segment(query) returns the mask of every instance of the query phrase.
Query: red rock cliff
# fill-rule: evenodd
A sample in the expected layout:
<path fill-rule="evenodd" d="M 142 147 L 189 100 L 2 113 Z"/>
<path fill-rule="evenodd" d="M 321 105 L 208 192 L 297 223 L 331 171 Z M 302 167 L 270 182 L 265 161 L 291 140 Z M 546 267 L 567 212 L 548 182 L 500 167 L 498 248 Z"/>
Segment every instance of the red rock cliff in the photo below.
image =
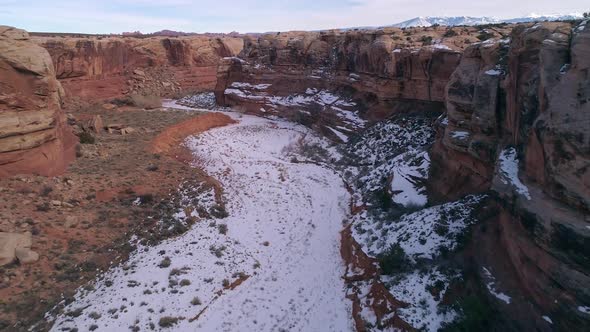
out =
<path fill-rule="evenodd" d="M 291 32 L 276 34 L 268 34 L 255 38 L 246 38 L 240 57 L 226 60 L 220 67 L 216 95 L 219 104 L 231 106 L 239 106 L 251 112 L 270 112 L 294 117 L 292 108 L 286 100 L 312 100 L 323 99 L 317 94 L 327 90 L 346 100 L 354 102 L 365 119 L 376 120 L 394 112 L 431 109 L 440 112 L 444 107 L 445 87 L 462 54 L 443 45 L 398 49 L 401 31 L 372 30 L 366 31 Z M 328 103 L 309 102 L 306 108 L 328 108 L 335 105 Z"/>
<path fill-rule="evenodd" d="M 480 258 L 492 266 L 503 260 L 509 262 L 514 276 L 529 304 L 540 315 L 555 317 L 554 326 L 559 330 L 586 330 L 590 328 L 590 317 L 580 309 L 590 305 L 590 217 L 590 31 L 584 22 L 578 26 L 567 23 L 546 23 L 523 25 L 515 28 L 509 40 L 481 43 L 468 48 L 448 85 L 446 99 L 447 115 L 440 120 L 437 141 L 432 151 L 431 188 L 440 199 L 455 198 L 468 193 L 492 190 L 498 209 L 493 226 L 497 233 L 485 235 L 495 239 L 490 245 L 477 244 Z"/>
<path fill-rule="evenodd" d="M 203 36 L 194 36 L 173 38 L 155 37 L 146 38 L 124 37 L 110 37 L 106 38 L 92 37 L 48 37 L 36 36 L 34 41 L 49 51 L 56 70 L 57 77 L 63 85 L 68 97 L 77 97 L 88 100 L 96 100 L 120 97 L 130 93 L 169 95 L 192 91 L 213 90 L 216 84 L 217 65 L 222 58 L 232 56 L 240 52 L 243 42 L 241 38 L 215 38 Z"/>
<path fill-rule="evenodd" d="M 75 138 L 65 123 L 65 116 L 61 108 L 62 87 L 55 77 L 54 67 L 48 52 L 31 41 L 27 32 L 9 27 L 0 26 L 0 177 L 18 174 L 32 173 L 51 176 L 63 172 L 68 164 L 74 157 Z"/>

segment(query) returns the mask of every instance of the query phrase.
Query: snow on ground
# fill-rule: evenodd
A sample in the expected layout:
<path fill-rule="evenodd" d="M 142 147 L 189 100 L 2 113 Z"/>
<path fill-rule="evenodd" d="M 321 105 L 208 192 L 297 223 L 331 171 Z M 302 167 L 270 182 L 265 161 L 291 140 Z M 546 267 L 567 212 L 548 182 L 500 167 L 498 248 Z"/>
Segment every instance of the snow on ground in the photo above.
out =
<path fill-rule="evenodd" d="M 382 276 L 382 279 L 394 297 L 400 301 L 413 304 L 407 308 L 400 309 L 398 314 L 403 319 L 419 330 L 436 331 L 440 329 L 445 322 L 451 322 L 457 317 L 457 313 L 451 309 L 441 311 L 439 305 L 448 287 L 451 277 L 458 277 L 455 275 L 449 276 L 440 272 L 437 268 L 426 271 L 417 270 L 401 277 L 397 277 Z M 438 296 L 432 296 L 435 291 L 439 292 Z"/>
<path fill-rule="evenodd" d="M 427 198 L 424 185 L 427 179 L 430 162 L 429 156 L 426 149 L 433 139 L 433 132 L 430 126 L 430 120 L 416 117 L 402 117 L 379 123 L 367 129 L 357 137 L 351 139 L 345 149 L 354 164 L 360 164 L 358 170 L 358 178 L 348 180 L 367 198 L 386 189 L 391 193 L 392 201 L 403 206 L 424 206 L 427 202 Z"/>
<path fill-rule="evenodd" d="M 493 296 L 509 305 L 511 301 L 511 298 L 506 294 L 501 292 L 496 289 L 496 280 L 495 278 L 487 268 L 483 267 L 484 278 L 486 283 L 486 286 L 488 290 Z"/>
<path fill-rule="evenodd" d="M 397 162 L 393 172 L 393 178 L 391 184 L 391 189 L 393 201 L 404 206 L 425 206 L 427 202 L 426 190 L 424 186 L 425 180 L 427 179 L 430 165 L 430 158 L 426 151 L 420 152 L 408 152 L 397 157 Z"/>
<path fill-rule="evenodd" d="M 346 148 L 350 153 L 367 165 L 373 165 L 383 163 L 410 149 L 423 147 L 431 143 L 434 137 L 434 132 L 429 124 L 429 119 L 415 118 L 397 118 L 391 120 L 380 122 L 371 127 L 366 129 L 356 140 L 352 141 Z"/>
<path fill-rule="evenodd" d="M 513 148 L 509 148 L 502 151 L 499 157 L 499 172 L 500 180 L 505 184 L 513 186 L 517 193 L 524 196 L 529 200 L 531 199 L 528 188 L 521 181 L 518 176 L 519 165 L 519 161 L 517 157 L 517 150 Z"/>
<path fill-rule="evenodd" d="M 357 104 L 349 99 L 325 90 L 321 90 L 314 88 L 309 88 L 302 94 L 294 94 L 283 96 L 272 95 L 265 91 L 271 84 L 262 84 L 254 85 L 247 83 L 235 82 L 223 92 L 227 95 L 232 95 L 244 99 L 249 99 L 258 102 L 263 102 L 271 108 L 281 106 L 285 107 L 306 108 L 318 106 L 324 111 L 333 111 L 335 116 L 346 125 L 354 129 L 365 128 L 367 121 L 361 118 L 359 112 L 356 110 Z"/>
<path fill-rule="evenodd" d="M 586 314 L 590 314 L 590 307 L 586 306 L 579 306 L 578 308 L 578 312 L 579 311 Z"/>
<path fill-rule="evenodd" d="M 95 324 L 102 331 L 122 331 L 136 326 L 145 331 L 168 321 L 173 325 L 168 330 L 190 331 L 349 331 L 353 329 L 350 305 L 342 278 L 344 267 L 339 253 L 342 222 L 347 216 L 350 197 L 340 177 L 327 168 L 313 164 L 291 163 L 285 154 L 305 136 L 313 136 L 299 125 L 247 116 L 235 117 L 241 123 L 211 130 L 187 141 L 187 145 L 193 150 L 198 164 L 221 182 L 224 188 L 229 216 L 222 220 L 200 220 L 185 234 L 152 247 L 139 246 L 126 264 L 111 269 L 92 287 L 79 290 L 74 301 L 66 306 L 65 312 L 56 318 L 54 331 L 69 327 L 88 330 Z"/>
<path fill-rule="evenodd" d="M 423 209 L 413 213 L 403 215 L 398 220 L 388 220 L 384 221 L 373 217 L 366 212 L 358 216 L 352 228 L 354 238 L 362 247 L 364 252 L 371 256 L 376 257 L 385 252 L 397 242 L 412 261 L 422 258 L 433 259 L 439 256 L 442 250 L 452 251 L 457 247 L 460 237 L 469 225 L 475 221 L 472 217 L 472 212 L 477 203 L 481 200 L 482 196 L 469 196 L 461 200 Z"/>
<path fill-rule="evenodd" d="M 239 82 L 233 82 L 230 86 L 230 87 L 240 89 L 245 89 L 243 88 L 249 89 L 260 90 L 260 91 L 268 89 L 273 84 L 256 84 L 254 85 L 249 83 Z"/>

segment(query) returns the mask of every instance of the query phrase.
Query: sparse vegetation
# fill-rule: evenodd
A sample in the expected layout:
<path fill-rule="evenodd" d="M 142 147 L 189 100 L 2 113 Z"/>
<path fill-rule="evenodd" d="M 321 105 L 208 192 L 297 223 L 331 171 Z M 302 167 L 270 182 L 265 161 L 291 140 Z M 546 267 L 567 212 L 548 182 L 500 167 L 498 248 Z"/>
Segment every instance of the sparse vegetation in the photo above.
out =
<path fill-rule="evenodd" d="M 78 135 L 79 139 L 81 144 L 95 144 L 96 139 L 95 138 L 93 135 L 88 132 L 83 132 L 79 134 Z"/>
<path fill-rule="evenodd" d="M 171 264 L 171 259 L 169 257 L 165 257 L 159 264 L 158 266 L 161 268 L 166 268 L 170 266 Z"/>
<path fill-rule="evenodd" d="M 194 297 L 191 301 L 190 303 L 195 306 L 203 304 L 202 303 L 201 301 L 198 297 Z"/>
<path fill-rule="evenodd" d="M 228 228 L 226 224 L 219 224 L 218 226 L 218 230 L 220 234 L 225 235 L 227 234 Z"/>
<path fill-rule="evenodd" d="M 178 321 L 182 318 L 178 317 L 165 316 L 160 318 L 158 323 L 160 327 L 164 328 L 168 328 L 173 326 L 178 323 Z"/>
<path fill-rule="evenodd" d="M 481 41 L 485 41 L 495 37 L 496 36 L 492 33 L 486 30 L 482 30 L 480 34 L 475 37 Z"/>
<path fill-rule="evenodd" d="M 386 251 L 377 257 L 383 275 L 390 275 L 394 273 L 399 272 L 406 270 L 409 266 L 410 262 L 406 254 L 403 249 L 399 244 L 400 243 L 395 243 Z"/>
<path fill-rule="evenodd" d="M 92 319 L 97 320 L 102 317 L 101 316 L 99 313 L 92 311 L 94 312 L 92 312 L 87 316 L 90 317 Z"/>
<path fill-rule="evenodd" d="M 162 106 L 162 102 L 160 97 L 159 96 L 151 95 L 146 96 L 137 94 L 134 94 L 129 97 L 130 99 L 130 103 L 135 106 L 147 109 L 152 109 L 157 108 Z"/>
<path fill-rule="evenodd" d="M 455 305 L 458 312 L 460 312 L 460 318 L 457 320 L 443 327 L 440 331 L 449 332 L 485 331 L 490 330 L 490 328 L 495 318 L 495 312 L 489 303 L 480 297 L 473 295 L 469 295 L 459 300 Z"/>
<path fill-rule="evenodd" d="M 384 189 L 379 190 L 374 193 L 376 199 L 380 207 L 384 210 L 388 210 L 392 207 L 393 203 L 392 197 L 391 194 L 387 188 L 382 188 Z"/>
<path fill-rule="evenodd" d="M 433 37 L 431 36 L 422 36 L 420 40 L 424 46 L 432 45 L 433 43 Z"/>
<path fill-rule="evenodd" d="M 459 35 L 454 29 L 451 28 L 447 30 L 443 36 L 447 38 L 453 37 Z"/>

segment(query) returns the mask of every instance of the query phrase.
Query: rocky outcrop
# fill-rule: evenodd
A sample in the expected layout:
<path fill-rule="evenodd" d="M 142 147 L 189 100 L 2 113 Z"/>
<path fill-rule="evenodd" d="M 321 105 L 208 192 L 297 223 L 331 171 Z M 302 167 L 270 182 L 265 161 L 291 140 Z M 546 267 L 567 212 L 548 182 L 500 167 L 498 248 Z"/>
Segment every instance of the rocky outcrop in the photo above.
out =
<path fill-rule="evenodd" d="M 536 316 L 547 315 L 553 319 L 553 326 L 559 330 L 590 328 L 590 317 L 586 311 L 590 304 L 590 294 L 587 287 L 590 283 L 590 138 L 590 31 L 585 22 L 577 26 L 567 23 L 545 23 L 522 25 L 515 28 L 509 40 L 482 43 L 469 47 L 448 85 L 446 98 L 447 114 L 439 120 L 437 141 L 432 150 L 431 189 L 441 199 L 454 198 L 468 193 L 492 190 L 495 194 L 498 213 L 496 219 L 499 235 L 499 245 L 505 247 L 515 280 L 506 284 L 518 283 Z M 542 330 L 546 328 L 546 321 L 542 321 L 533 327 Z"/>
<path fill-rule="evenodd" d="M 169 96 L 191 91 L 212 90 L 216 84 L 217 65 L 222 58 L 235 55 L 241 50 L 243 43 L 241 38 L 196 36 L 172 38 L 156 37 L 146 38 L 124 37 L 66 37 L 56 37 L 36 36 L 35 42 L 46 49 L 50 54 L 56 70 L 57 77 L 64 87 L 68 97 L 78 97 L 84 100 L 100 100 L 116 98 L 131 94 Z"/>
<path fill-rule="evenodd" d="M 64 113 L 61 108 L 62 87 L 55 77 L 55 71 L 50 57 L 46 50 L 31 42 L 27 32 L 9 27 L 0 26 L 0 177 L 16 174 L 34 173 L 44 175 L 54 175 L 63 172 L 68 164 L 74 157 L 75 138 L 66 126 Z"/>
<path fill-rule="evenodd" d="M 238 58 L 227 59 L 220 65 L 216 95 L 219 105 L 236 106 L 253 113 L 270 113 L 292 118 L 305 123 L 320 121 L 323 125 L 328 119 L 338 118 L 337 114 L 342 108 L 346 111 L 356 110 L 357 116 L 369 120 L 378 120 L 396 112 L 423 110 L 442 111 L 444 107 L 445 87 L 462 54 L 442 44 L 415 48 L 398 48 L 401 37 L 396 37 L 395 31 L 374 30 L 370 31 L 358 31 L 294 32 L 263 35 L 257 38 L 247 37 L 244 43 L 244 49 Z M 333 123 L 354 130 L 356 126 L 347 126 L 346 121 Z"/>

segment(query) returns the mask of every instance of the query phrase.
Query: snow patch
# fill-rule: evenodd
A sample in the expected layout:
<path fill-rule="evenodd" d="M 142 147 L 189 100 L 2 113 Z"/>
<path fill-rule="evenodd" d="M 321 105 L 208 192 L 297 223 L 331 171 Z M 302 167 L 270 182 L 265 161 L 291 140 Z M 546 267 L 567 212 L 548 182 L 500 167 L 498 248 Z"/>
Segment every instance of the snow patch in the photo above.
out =
<path fill-rule="evenodd" d="M 493 296 L 509 305 L 511 301 L 511 299 L 509 296 L 504 293 L 497 291 L 495 286 L 496 282 L 495 278 L 487 268 L 483 267 L 484 276 L 487 282 L 486 286 L 488 290 Z"/>
<path fill-rule="evenodd" d="M 509 184 L 513 186 L 518 194 L 522 195 L 530 201 L 531 197 L 527 187 L 522 183 L 518 176 L 519 162 L 516 149 L 512 148 L 509 148 L 502 151 L 499 157 L 499 170 L 500 180 L 505 184 Z"/>
<path fill-rule="evenodd" d="M 428 174 L 430 165 L 430 159 L 427 151 L 423 151 L 416 155 L 412 152 L 408 152 L 395 158 L 399 161 L 393 170 L 393 179 L 391 183 L 391 189 L 393 201 L 404 206 L 424 206 L 427 202 L 427 196 L 425 191 L 424 184 Z"/>
<path fill-rule="evenodd" d="M 346 143 L 349 140 L 348 136 L 337 130 L 331 127 L 327 126 L 325 127 L 327 128 L 337 136 L 341 141 Z"/>
<path fill-rule="evenodd" d="M 498 76 L 502 74 L 503 73 L 499 70 L 495 69 L 490 69 L 492 70 L 488 70 L 484 73 L 491 76 Z"/>
<path fill-rule="evenodd" d="M 453 131 L 450 133 L 452 138 L 462 140 L 466 139 L 470 137 L 470 133 L 465 131 Z"/>

